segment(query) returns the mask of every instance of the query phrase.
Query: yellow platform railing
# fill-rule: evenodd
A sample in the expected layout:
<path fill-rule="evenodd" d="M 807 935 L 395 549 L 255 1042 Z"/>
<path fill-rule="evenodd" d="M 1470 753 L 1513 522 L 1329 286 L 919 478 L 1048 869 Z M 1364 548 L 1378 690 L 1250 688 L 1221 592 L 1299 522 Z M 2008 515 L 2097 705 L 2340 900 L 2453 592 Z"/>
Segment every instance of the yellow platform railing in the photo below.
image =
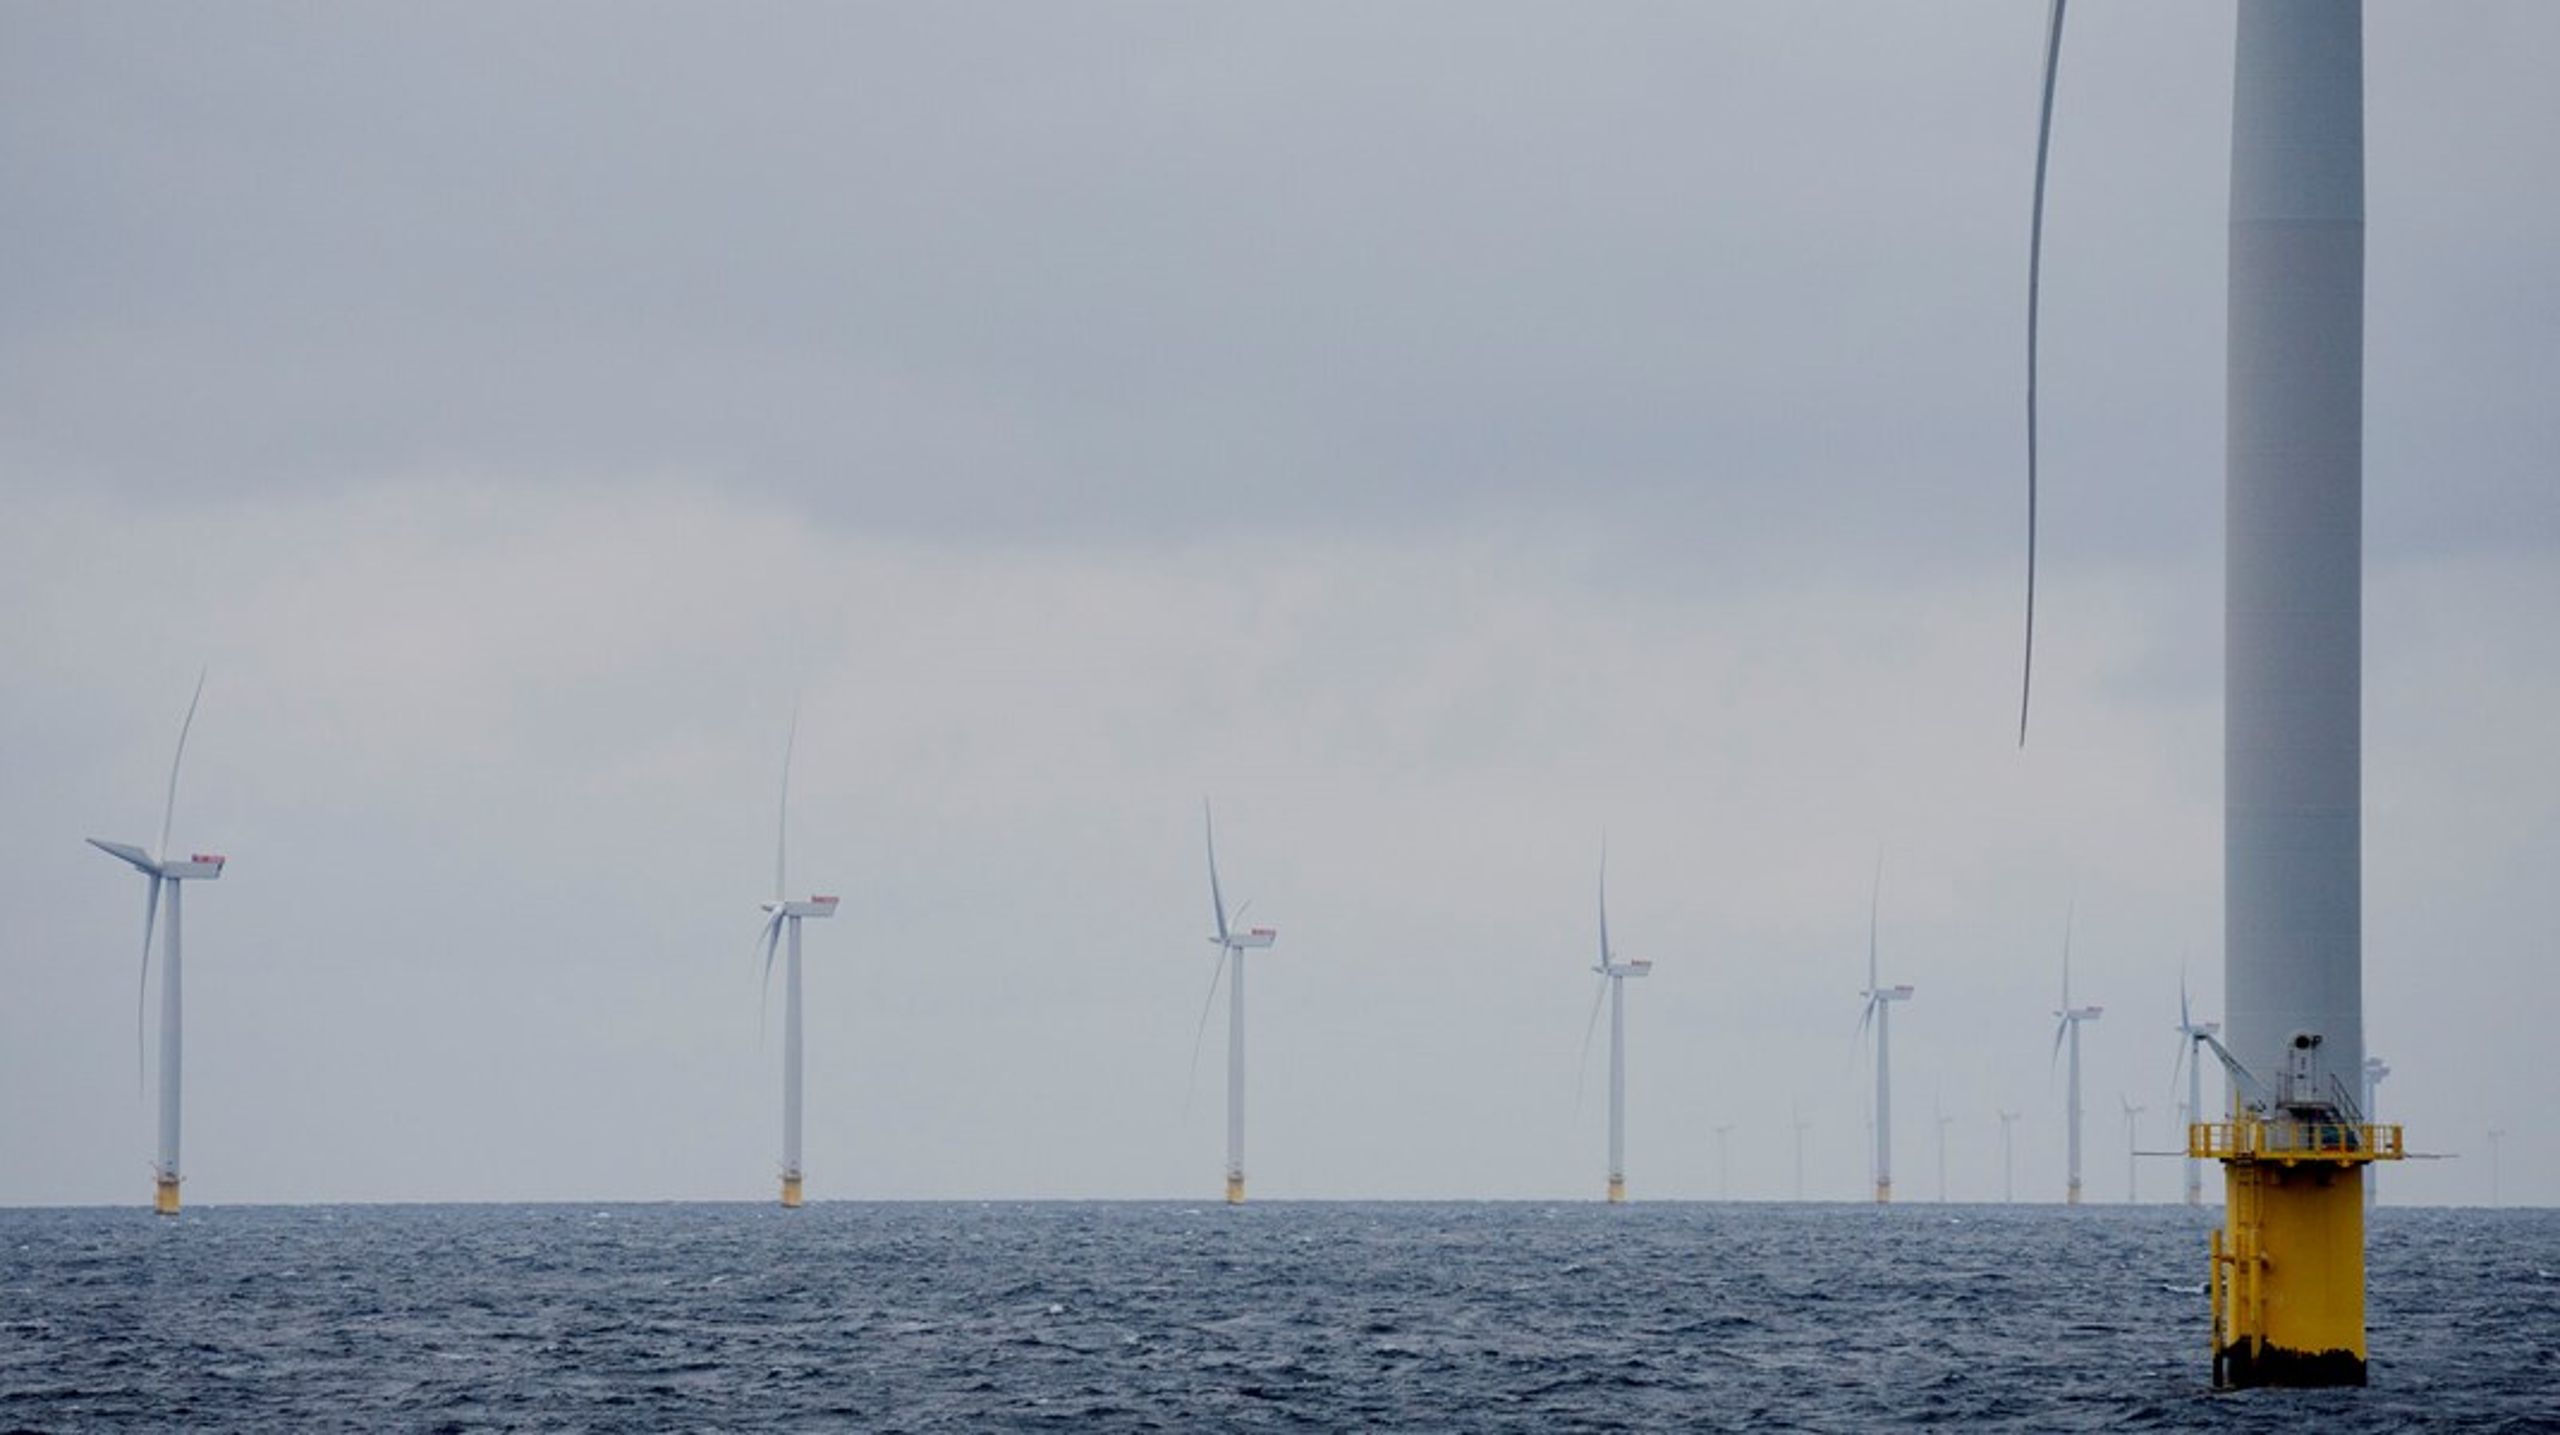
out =
<path fill-rule="evenodd" d="M 2405 1158 L 2401 1126 L 2397 1124 L 2242 1120 L 2234 1122 L 2192 1123 L 2188 1128 L 2188 1155 L 2192 1158 L 2230 1161 L 2327 1162 L 2350 1164 Z"/>

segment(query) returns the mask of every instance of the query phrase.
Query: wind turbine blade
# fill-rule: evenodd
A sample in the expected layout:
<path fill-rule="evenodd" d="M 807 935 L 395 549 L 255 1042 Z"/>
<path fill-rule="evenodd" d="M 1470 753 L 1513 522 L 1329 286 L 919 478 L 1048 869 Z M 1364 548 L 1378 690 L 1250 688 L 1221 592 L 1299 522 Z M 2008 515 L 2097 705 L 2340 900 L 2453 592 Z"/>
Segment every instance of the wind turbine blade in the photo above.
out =
<path fill-rule="evenodd" d="M 2022 670 L 2019 746 L 2025 745 L 2031 692 L 2038 497 L 2038 408 L 2037 395 L 2041 246 L 2052 113 L 2066 0 L 2053 0 L 2049 20 L 2039 117 L 2033 191 L 2027 318 L 2027 530 L 2026 609 Z"/>
<path fill-rule="evenodd" d="M 1598 887 L 1598 904 L 1600 959 L 1599 964 L 1604 968 L 1611 964 L 1611 954 L 1606 913 L 1606 880 L 1607 846 L 1605 832 L 1601 847 Z"/>
<path fill-rule="evenodd" d="M 2058 1021 L 2052 1053 L 2049 1059 L 2049 1075 L 2058 1059 L 2070 1024 L 2067 1016 Z"/>
<path fill-rule="evenodd" d="M 1871 891 L 1869 961 L 1870 993 L 1878 989 L 1878 919 L 1880 904 L 1880 889 L 1882 854 L 1880 849 L 1877 857 Z"/>
<path fill-rule="evenodd" d="M 1588 1018 L 1577 1066 L 1576 1111 L 1580 1110 L 1587 1080 L 1588 1057 L 1602 1003 L 1607 994 L 1609 978 L 1604 975 L 1600 979 Z"/>
<path fill-rule="evenodd" d="M 137 988 L 136 1030 L 137 1096 L 141 1096 L 147 1087 L 146 1064 L 145 1014 L 147 1009 L 148 978 L 152 956 L 152 945 L 163 878 L 155 871 L 148 874 L 145 930 L 143 935 L 142 962 Z"/>
<path fill-rule="evenodd" d="M 1214 841 L 1214 823 L 1208 799 L 1204 796 L 1203 805 L 1209 875 L 1211 884 L 1218 939 L 1224 953 L 1229 937 L 1229 927 L 1216 867 Z"/>
<path fill-rule="evenodd" d="M 1205 998 L 1195 1035 L 1195 1042 L 1186 1081 L 1184 1114 L 1187 1119 L 1195 1091 L 1198 1060 L 1205 1041 L 1205 1033 L 1221 983 L 1224 971 L 1231 949 L 1222 944 L 1220 956 L 1213 970 L 1212 983 Z"/>
<path fill-rule="evenodd" d="M 2180 1048 L 2169 1080 L 2169 1090 L 2173 1097 L 2177 1094 L 2177 1085 L 2179 1077 L 2183 1074 L 2185 1063 L 2189 1057 L 2190 1049 L 2193 1045 L 2193 1038 L 2182 1028 Z"/>
<path fill-rule="evenodd" d="M 164 808 L 164 819 L 158 844 L 153 853 L 156 860 L 165 860 L 173 821 L 175 800 L 185 745 L 201 696 L 208 669 L 200 669 L 199 677 L 184 720 L 173 757 Z"/>
<path fill-rule="evenodd" d="M 785 915 L 778 904 L 760 932 L 760 940 L 763 950 L 763 975 L 759 1003 L 759 1047 L 765 1039 L 767 1011 L 770 999 L 770 979 Z"/>
<path fill-rule="evenodd" d="M 786 741 L 786 747 L 782 768 L 778 806 L 774 897 L 778 902 L 785 898 L 788 800 L 792 762 L 796 744 L 796 732 L 800 709 L 800 699 L 796 694 Z"/>
<path fill-rule="evenodd" d="M 157 876 L 160 864 L 149 854 L 137 847 L 127 844 L 111 842 L 95 838 L 83 839 L 93 846 L 127 863 L 147 875 Z"/>
<path fill-rule="evenodd" d="M 2067 1014 L 2071 1009 L 2070 984 L 2070 970 L 2071 940 L 2076 908 L 2076 904 L 2067 904 L 2065 938 L 2063 947 L 2062 1007 Z"/>

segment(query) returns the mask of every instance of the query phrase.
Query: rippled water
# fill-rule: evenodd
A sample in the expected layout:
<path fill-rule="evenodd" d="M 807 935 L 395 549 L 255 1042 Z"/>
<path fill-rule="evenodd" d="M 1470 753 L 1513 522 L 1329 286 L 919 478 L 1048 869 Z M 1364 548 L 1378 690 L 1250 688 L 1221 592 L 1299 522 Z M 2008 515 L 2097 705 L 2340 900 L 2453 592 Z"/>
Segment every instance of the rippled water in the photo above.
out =
<path fill-rule="evenodd" d="M 1144 1203 L 749 1206 L 205 1208 L 171 1222 L 127 1210 L 0 1211 L 0 1428 L 820 1428 L 1562 1428 L 1611 1425 L 1850 1430 L 1922 1420 L 2014 1429 L 2398 1427 L 2448 1420 L 2517 1429 L 2560 1428 L 2560 1213 L 2382 1211 L 2371 1240 L 2373 1387 L 2359 1392 L 2209 1392 L 2202 1285 L 2208 1212 L 2148 1209 L 1673 1205 L 1263 1204 L 1247 1208 Z"/>

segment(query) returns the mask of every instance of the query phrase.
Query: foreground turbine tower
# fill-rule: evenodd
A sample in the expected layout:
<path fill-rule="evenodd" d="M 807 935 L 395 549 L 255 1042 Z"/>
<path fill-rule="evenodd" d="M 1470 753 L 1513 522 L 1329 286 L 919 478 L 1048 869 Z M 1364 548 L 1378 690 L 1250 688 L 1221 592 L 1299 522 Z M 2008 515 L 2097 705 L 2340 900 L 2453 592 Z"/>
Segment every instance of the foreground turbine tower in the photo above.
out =
<path fill-rule="evenodd" d="M 2067 912 L 2063 959 L 2062 1000 L 2056 1013 L 2055 1056 L 2059 1056 L 2067 1044 L 2068 1052 L 2066 1122 L 2067 1170 L 2066 1203 L 2074 1207 L 2082 1203 L 2081 1025 L 2100 1018 L 2104 1009 L 2099 1006 L 2073 1007 L 2070 992 L 2070 958 L 2071 918 Z"/>
<path fill-rule="evenodd" d="M 1216 930 L 1209 939 L 1220 947 L 1219 972 L 1213 972 L 1212 1002 L 1220 973 L 1231 967 L 1229 1022 L 1225 1201 L 1232 1206 L 1244 1204 L 1246 1184 L 1243 1158 L 1245 1098 L 1245 951 L 1272 947 L 1276 939 L 1276 929 L 1258 926 L 1236 931 L 1231 925 L 1220 887 L 1215 857 L 1213 816 L 1204 797 L 1204 827 Z"/>
<path fill-rule="evenodd" d="M 2360 836 L 2361 467 L 2364 228 L 2361 0 L 2243 0 L 2237 5 L 2227 291 L 2224 866 L 2227 1047 L 2216 1046 L 2238 1088 L 2230 1122 L 2191 1125 L 2189 1151 L 2225 1162 L 2226 1224 L 2213 1240 L 2211 1292 L 2215 1384 L 2229 1387 L 2362 1385 L 2366 1378 L 2362 1190 L 2369 1161 L 2401 1158 L 2400 1131 L 2368 1122 L 2352 1097 L 2362 1069 Z M 2056 0 L 2050 18 L 2031 245 L 2040 248 L 2043 177 L 2064 4 Z M 2030 530 L 2033 526 L 2034 290 L 2039 260 L 2030 258 Z"/>
<path fill-rule="evenodd" d="M 786 744 L 777 830 L 774 898 L 761 907 L 768 914 L 760 936 L 764 955 L 764 980 L 768 988 L 778 942 L 786 950 L 783 1131 L 781 1205 L 794 1210 L 803 1204 L 802 1132 L 803 1122 L 803 1031 L 801 926 L 803 919 L 833 917 L 840 902 L 836 896 L 813 896 L 805 900 L 785 899 L 788 797 L 792 751 L 796 744 L 796 711 Z"/>
<path fill-rule="evenodd" d="M 1878 981 L 1877 926 L 1881 868 L 1879 856 L 1871 898 L 1869 960 L 1869 986 L 1861 995 L 1866 999 L 1860 1022 L 1862 1032 L 1872 1022 L 1875 1041 L 1874 1061 L 1876 1086 L 1873 1131 L 1874 1200 L 1880 1205 L 1891 1202 L 1891 1093 L 1889 1031 L 1891 1003 L 1909 1000 L 1915 988 L 1907 984 L 1885 989 Z"/>
<path fill-rule="evenodd" d="M 223 855 L 195 853 L 180 861 L 169 858 L 169 838 L 183 752 L 204 683 L 201 672 L 173 756 L 159 841 L 149 853 L 131 845 L 90 838 L 89 843 L 133 866 L 148 878 L 141 985 L 137 993 L 136 1053 L 138 1077 L 142 1059 L 142 1000 L 147 989 L 154 927 L 165 904 L 160 1043 L 160 1077 L 154 1210 L 170 1217 L 180 1212 L 181 1071 L 182 1067 L 182 886 L 188 880 L 218 880 L 227 859 Z"/>
<path fill-rule="evenodd" d="M 1606 851 L 1603 847 L 1599 887 L 1599 960 L 1592 970 L 1599 976 L 1609 1001 L 1611 1016 L 1607 1201 L 1613 1205 L 1625 1202 L 1624 1154 L 1625 1071 L 1624 979 L 1649 976 L 1653 963 L 1649 960 L 1621 963 L 1615 956 L 1609 940 L 1606 918 L 1605 881 Z M 1587 1052 L 1590 1025 L 1587 1021 L 1585 1047 Z M 1592 1016 L 1596 1020 L 1597 1002 Z"/>

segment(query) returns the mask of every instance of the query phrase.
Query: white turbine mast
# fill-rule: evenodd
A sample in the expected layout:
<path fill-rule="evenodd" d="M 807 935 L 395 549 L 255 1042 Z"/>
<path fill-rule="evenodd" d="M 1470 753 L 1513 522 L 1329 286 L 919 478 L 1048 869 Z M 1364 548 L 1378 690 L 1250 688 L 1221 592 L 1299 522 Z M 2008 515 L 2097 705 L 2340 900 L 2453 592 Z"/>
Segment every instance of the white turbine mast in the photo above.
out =
<path fill-rule="evenodd" d="M 1879 852 L 1871 891 L 1868 987 L 1861 993 L 1864 1003 L 1859 1027 L 1862 1035 L 1872 1026 L 1874 1038 L 1875 1099 L 1872 1127 L 1874 1143 L 1873 1153 L 1874 1199 L 1880 1205 L 1892 1200 L 1890 1014 L 1893 1003 L 1910 1000 L 1915 988 L 1908 984 L 1884 988 L 1878 977 L 1878 926 L 1882 856 Z"/>
<path fill-rule="evenodd" d="M 1250 900 L 1240 905 L 1232 917 L 1225 906 L 1216 863 L 1213 816 L 1208 798 L 1204 797 L 1203 808 L 1209 877 L 1216 928 L 1209 940 L 1219 948 L 1218 966 L 1214 971 L 1208 1004 L 1213 1006 L 1219 981 L 1230 966 L 1228 1066 L 1225 1199 L 1230 1206 L 1245 1202 L 1246 1180 L 1244 1163 L 1246 1026 L 1245 1019 L 1245 951 L 1273 947 L 1277 929 L 1265 926 L 1239 928 L 1233 925 L 1251 905 Z M 1204 1005 L 1202 1028 L 1204 1034 L 1208 1007 Z M 1195 1037 L 1195 1066 L 1199 1044 Z"/>
<path fill-rule="evenodd" d="M 2066 1106 L 2067 1154 L 2066 1204 L 2077 1206 L 2082 1200 L 2082 1176 L 2081 1025 L 2101 1018 L 2102 1006 L 2073 1007 L 2070 988 L 2070 962 L 2072 915 L 2067 909 L 2063 957 L 2062 1000 L 2058 1010 L 2054 1052 L 2057 1057 L 2068 1047 L 2068 1066 Z"/>
<path fill-rule="evenodd" d="M 153 933 L 165 902 L 161 991 L 160 1079 L 154 1207 L 159 1214 L 174 1216 L 180 1211 L 180 1168 L 182 1041 L 182 891 L 184 882 L 218 880 L 228 859 L 219 854 L 191 853 L 182 859 L 171 856 L 170 837 L 182 758 L 206 678 L 201 670 L 173 755 L 158 844 L 148 852 L 134 845 L 89 838 L 88 843 L 133 866 L 148 879 L 141 979 L 137 992 L 136 1038 L 137 1080 L 141 1079 L 143 1056 L 143 1011 L 148 989 Z"/>
<path fill-rule="evenodd" d="M 2120 1092 L 2119 1097 L 2125 1126 L 2127 1161 L 2127 1205 L 2138 1203 L 2138 1119 L 2148 1108 L 2131 1102 L 2128 1096 Z"/>
<path fill-rule="evenodd" d="M 1603 838 L 1600 861 L 1598 909 L 1599 955 L 1592 970 L 1600 979 L 1590 1018 L 1586 1022 L 1583 1062 L 1587 1063 L 1588 1047 L 1602 997 L 1608 999 L 1611 1015 L 1609 1074 L 1608 1173 L 1605 1199 L 1613 1205 L 1625 1202 L 1624 1153 L 1625 1065 L 1624 979 L 1650 976 L 1652 960 L 1622 961 L 1617 958 L 1609 938 L 1606 910 L 1606 842 Z"/>
<path fill-rule="evenodd" d="M 804 1060 L 803 1029 L 802 924 L 806 918 L 828 918 L 836 914 L 840 898 L 832 895 L 814 895 L 805 899 L 787 899 L 787 833 L 790 778 L 799 712 L 795 704 L 784 755 L 778 808 L 773 899 L 760 906 L 767 915 L 758 938 L 763 951 L 763 991 L 768 992 L 777 945 L 785 951 L 785 1030 L 783 1064 L 783 1150 L 780 1173 L 782 1206 L 797 1210 L 803 1203 L 802 1145 Z"/>

